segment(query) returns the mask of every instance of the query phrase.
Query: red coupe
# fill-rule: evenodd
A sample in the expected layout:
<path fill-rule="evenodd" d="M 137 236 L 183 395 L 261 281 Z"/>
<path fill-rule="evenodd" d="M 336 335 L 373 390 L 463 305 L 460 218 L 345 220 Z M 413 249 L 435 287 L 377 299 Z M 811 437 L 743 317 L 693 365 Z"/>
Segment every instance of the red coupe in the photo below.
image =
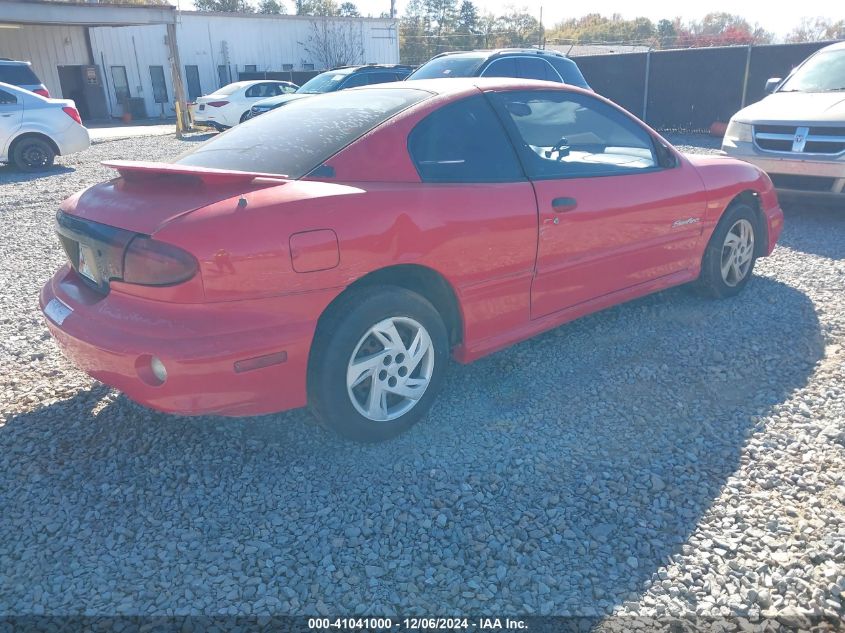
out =
<path fill-rule="evenodd" d="M 257 415 L 310 404 L 320 419 L 344 435 L 367 440 L 385 439 L 408 428 L 425 414 L 441 387 L 450 354 L 463 364 L 586 314 L 672 286 L 694 282 L 711 297 L 735 295 L 748 283 L 756 258 L 772 252 L 784 219 L 769 178 L 755 166 L 722 157 L 683 155 L 636 118 L 594 93 L 547 82 L 501 79 L 440 79 L 382 85 L 333 93 L 295 102 L 219 135 L 168 163 L 111 162 L 119 177 L 76 194 L 63 203 L 57 217 L 57 233 L 70 261 L 44 286 L 39 299 L 50 330 L 69 358 L 89 374 L 150 408 L 183 414 Z"/>

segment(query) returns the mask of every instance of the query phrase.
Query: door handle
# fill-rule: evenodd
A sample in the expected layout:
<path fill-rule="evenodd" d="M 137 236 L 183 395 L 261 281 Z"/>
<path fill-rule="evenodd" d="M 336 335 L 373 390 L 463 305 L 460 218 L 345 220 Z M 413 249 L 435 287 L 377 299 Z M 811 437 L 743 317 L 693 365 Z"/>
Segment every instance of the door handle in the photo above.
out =
<path fill-rule="evenodd" d="M 554 212 L 558 213 L 572 210 L 577 207 L 577 203 L 576 199 L 569 197 L 559 197 L 552 200 L 552 205 Z"/>

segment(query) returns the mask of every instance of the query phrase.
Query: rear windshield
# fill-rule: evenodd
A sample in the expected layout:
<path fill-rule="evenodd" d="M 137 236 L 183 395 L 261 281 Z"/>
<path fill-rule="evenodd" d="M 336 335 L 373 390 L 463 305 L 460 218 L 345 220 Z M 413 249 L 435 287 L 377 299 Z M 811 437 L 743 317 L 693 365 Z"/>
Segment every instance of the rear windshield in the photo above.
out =
<path fill-rule="evenodd" d="M 459 56 L 447 56 L 440 58 L 434 59 L 423 65 L 407 78 L 409 80 L 426 79 L 450 77 L 473 77 L 486 58 L 484 55 L 473 56 L 463 55 Z"/>
<path fill-rule="evenodd" d="M 301 86 L 297 91 L 299 93 L 321 93 L 330 92 L 336 90 L 340 84 L 351 73 L 347 72 L 329 71 L 320 74 L 314 77 Z"/>
<path fill-rule="evenodd" d="M 340 91 L 294 101 L 235 127 L 177 158 L 175 163 L 202 167 L 288 175 L 292 178 L 301 178 L 351 142 L 404 109 L 429 97 L 431 93 L 422 90 L 375 88 L 349 91 Z"/>
<path fill-rule="evenodd" d="M 20 86 L 25 85 L 37 85 L 41 83 L 37 76 L 28 65 L 19 64 L 9 65 L 0 64 L 0 82 L 2 82 Z"/>
<path fill-rule="evenodd" d="M 210 94 L 222 96 L 227 96 L 232 94 L 244 86 L 245 85 L 239 82 L 234 82 L 236 83 L 229 84 L 215 91 Z"/>

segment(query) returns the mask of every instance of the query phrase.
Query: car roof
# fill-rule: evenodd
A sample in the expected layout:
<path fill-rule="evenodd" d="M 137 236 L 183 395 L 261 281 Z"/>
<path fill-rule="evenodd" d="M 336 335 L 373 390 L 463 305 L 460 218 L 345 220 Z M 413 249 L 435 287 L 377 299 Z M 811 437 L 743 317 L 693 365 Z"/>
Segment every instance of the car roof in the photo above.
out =
<path fill-rule="evenodd" d="M 451 51 L 438 54 L 433 59 L 447 56 L 452 57 L 486 57 L 516 55 L 535 55 L 542 56 L 544 55 L 567 59 L 561 52 L 548 49 L 526 48 L 501 48 L 499 49 L 478 49 L 471 51 Z"/>
<path fill-rule="evenodd" d="M 845 41 L 840 41 L 822 48 L 820 51 L 845 50 Z"/>
<path fill-rule="evenodd" d="M 0 65 L 24 65 L 31 66 L 31 62 L 27 61 L 18 60 L 14 60 L 7 58 L 0 58 Z"/>
<path fill-rule="evenodd" d="M 538 89 L 567 90 L 582 92 L 588 92 L 574 85 L 529 79 L 504 77 L 457 77 L 453 78 L 439 78 L 415 80 L 411 82 L 393 82 L 353 88 L 350 90 L 389 89 L 419 89 L 438 95 L 447 95 L 468 92 L 474 89 L 485 90 L 510 89 L 514 90 L 525 89 Z"/>

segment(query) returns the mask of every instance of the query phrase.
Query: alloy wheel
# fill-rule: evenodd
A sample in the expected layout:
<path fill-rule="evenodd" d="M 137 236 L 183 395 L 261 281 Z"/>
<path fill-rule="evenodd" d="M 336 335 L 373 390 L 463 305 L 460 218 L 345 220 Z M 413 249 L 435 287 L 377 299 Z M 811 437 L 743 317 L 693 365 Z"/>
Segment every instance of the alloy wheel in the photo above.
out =
<path fill-rule="evenodd" d="M 747 219 L 739 219 L 733 225 L 726 235 L 722 248 L 720 265 L 722 278 L 726 285 L 734 287 L 744 280 L 748 274 L 752 264 L 754 251 L 754 232 L 753 227 Z"/>
<path fill-rule="evenodd" d="M 393 421 L 412 409 L 423 396 L 431 381 L 434 367 L 435 352 L 430 335 L 420 323 L 410 317 L 390 317 L 374 325 L 361 337 L 350 358 L 347 370 L 347 390 L 353 406 L 363 416 L 372 421 Z"/>

